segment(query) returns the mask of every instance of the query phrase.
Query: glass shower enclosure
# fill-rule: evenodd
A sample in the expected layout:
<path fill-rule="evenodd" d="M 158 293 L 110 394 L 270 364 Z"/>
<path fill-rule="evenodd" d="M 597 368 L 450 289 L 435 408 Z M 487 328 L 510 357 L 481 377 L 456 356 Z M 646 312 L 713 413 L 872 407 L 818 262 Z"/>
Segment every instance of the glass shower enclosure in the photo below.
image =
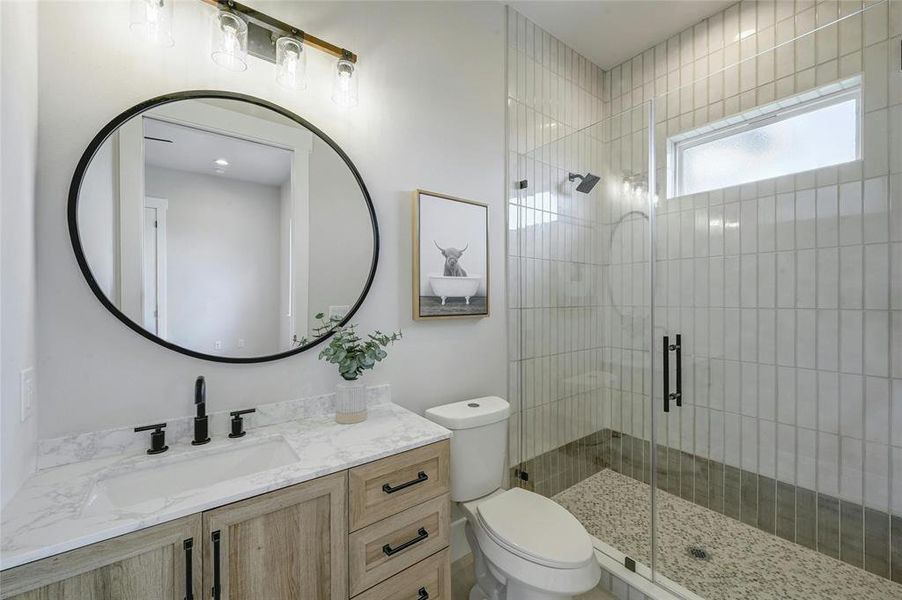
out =
<path fill-rule="evenodd" d="M 756 10 L 754 36 L 740 29 L 731 43 L 727 23 L 748 23 L 745 2 L 696 26 L 691 60 L 665 44 L 607 72 L 598 71 L 551 36 L 511 10 L 508 31 L 508 290 L 511 483 L 553 498 L 578 517 L 603 553 L 682 597 L 734 598 L 821 597 L 902 599 L 902 423 L 902 296 L 902 36 L 890 28 L 888 1 L 809 7 L 802 2 Z M 576 190 L 591 175 L 601 177 L 594 187 Z"/>

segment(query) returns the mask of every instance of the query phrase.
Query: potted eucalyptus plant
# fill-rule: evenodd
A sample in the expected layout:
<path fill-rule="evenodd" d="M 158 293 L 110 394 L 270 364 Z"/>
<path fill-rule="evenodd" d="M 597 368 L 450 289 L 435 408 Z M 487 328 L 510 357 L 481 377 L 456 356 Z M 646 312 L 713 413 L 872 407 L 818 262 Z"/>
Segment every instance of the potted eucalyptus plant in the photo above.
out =
<path fill-rule="evenodd" d="M 360 422 L 366 419 L 366 386 L 359 380 L 364 371 L 374 368 L 376 364 L 387 357 L 386 347 L 401 339 L 403 334 L 399 331 L 387 335 L 378 330 L 363 337 L 356 331 L 356 324 L 340 326 L 341 317 L 330 317 L 327 321 L 322 312 L 314 316 L 321 324 L 313 329 L 317 337 L 333 333 L 326 347 L 319 353 L 318 358 L 337 365 L 343 381 L 336 385 L 335 409 L 337 422 L 346 424 Z"/>

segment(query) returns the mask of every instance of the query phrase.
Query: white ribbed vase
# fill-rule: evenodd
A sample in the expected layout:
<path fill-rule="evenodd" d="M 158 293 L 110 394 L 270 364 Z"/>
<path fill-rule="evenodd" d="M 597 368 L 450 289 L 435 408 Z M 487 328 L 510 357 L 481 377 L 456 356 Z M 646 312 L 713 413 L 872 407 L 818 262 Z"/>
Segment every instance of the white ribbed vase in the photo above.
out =
<path fill-rule="evenodd" d="M 336 385 L 335 402 L 336 422 L 342 424 L 351 424 L 364 421 L 367 417 L 367 390 L 365 385 L 358 380 L 352 381 L 342 381 Z"/>

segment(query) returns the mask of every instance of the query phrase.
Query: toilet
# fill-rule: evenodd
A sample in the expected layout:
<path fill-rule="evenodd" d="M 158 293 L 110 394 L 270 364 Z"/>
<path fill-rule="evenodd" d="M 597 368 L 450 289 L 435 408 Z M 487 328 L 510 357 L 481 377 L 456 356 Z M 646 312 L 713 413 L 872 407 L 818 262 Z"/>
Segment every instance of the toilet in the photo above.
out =
<path fill-rule="evenodd" d="M 469 600 L 565 600 L 595 588 L 600 578 L 600 568 L 595 558 L 591 538 L 576 518 L 560 505 L 541 495 L 519 488 L 501 490 L 505 480 L 509 403 L 498 397 L 485 397 L 436 407 L 426 411 L 427 418 L 451 430 L 451 500 L 459 503 L 467 519 L 466 536 L 474 556 L 476 583 L 470 593 Z"/>

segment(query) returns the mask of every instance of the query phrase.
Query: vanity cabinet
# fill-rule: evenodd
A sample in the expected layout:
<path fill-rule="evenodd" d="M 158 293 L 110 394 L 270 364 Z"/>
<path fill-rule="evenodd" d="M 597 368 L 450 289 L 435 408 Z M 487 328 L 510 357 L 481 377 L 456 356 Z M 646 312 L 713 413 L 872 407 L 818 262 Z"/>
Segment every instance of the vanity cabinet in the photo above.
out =
<path fill-rule="evenodd" d="M 199 549 L 202 532 L 202 520 L 200 515 L 194 515 L 105 541 L 4 571 L 0 580 L 0 598 L 22 600 L 182 600 L 186 598 L 202 598 L 202 561 Z"/>
<path fill-rule="evenodd" d="M 446 440 L 326 476 L 291 486 L 0 572 L 0 600 L 348 600 L 450 600 L 450 556 L 449 444 Z"/>
<path fill-rule="evenodd" d="M 347 474 L 342 472 L 211 510 L 203 514 L 204 545 L 204 580 L 213 599 L 244 600 L 275 599 L 338 600 L 347 599 Z"/>
<path fill-rule="evenodd" d="M 349 471 L 350 522 L 349 567 L 350 593 L 356 600 L 376 598 L 433 599 L 450 597 L 450 571 L 447 554 L 441 554 L 450 544 L 450 443 L 443 441 L 356 467 Z"/>

